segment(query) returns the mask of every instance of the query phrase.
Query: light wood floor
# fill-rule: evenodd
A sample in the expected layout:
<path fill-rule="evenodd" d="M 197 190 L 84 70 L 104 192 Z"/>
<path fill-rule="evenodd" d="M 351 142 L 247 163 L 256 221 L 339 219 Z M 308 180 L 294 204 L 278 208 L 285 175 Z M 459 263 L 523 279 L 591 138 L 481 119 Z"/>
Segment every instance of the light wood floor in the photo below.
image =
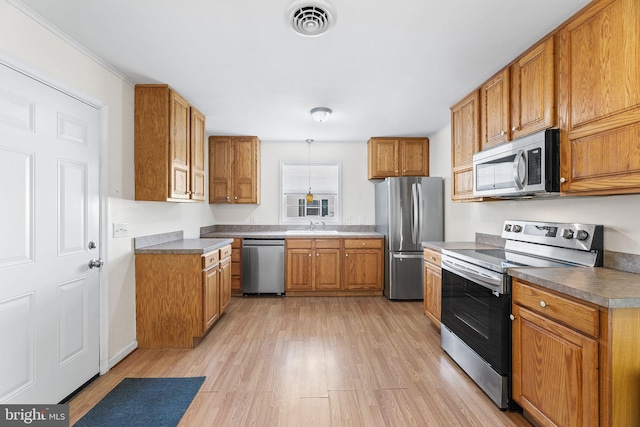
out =
<path fill-rule="evenodd" d="M 72 425 L 125 377 L 159 377 L 206 376 L 205 382 L 183 418 L 179 426 L 391 426 L 530 426 L 520 413 L 500 411 L 449 357 L 440 348 L 438 332 L 423 314 L 421 302 L 392 302 L 383 297 L 235 297 L 227 312 L 196 349 L 188 350 L 137 350 L 106 374 L 93 382 L 69 403 Z"/>

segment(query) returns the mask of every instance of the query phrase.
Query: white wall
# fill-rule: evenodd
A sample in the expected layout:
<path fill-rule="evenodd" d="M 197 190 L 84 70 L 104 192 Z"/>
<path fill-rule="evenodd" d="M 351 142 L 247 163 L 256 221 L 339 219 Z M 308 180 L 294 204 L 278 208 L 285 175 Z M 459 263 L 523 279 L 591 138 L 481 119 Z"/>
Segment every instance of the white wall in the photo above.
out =
<path fill-rule="evenodd" d="M 366 141 L 354 142 L 316 142 L 311 143 L 311 161 L 342 161 L 342 217 L 345 225 L 348 219 L 351 224 L 374 224 L 374 184 L 367 180 L 367 146 Z M 291 161 L 302 161 L 307 162 L 309 157 L 309 145 L 303 140 L 299 142 L 274 142 L 262 141 L 261 146 L 261 205 L 212 205 L 216 224 L 251 224 L 251 216 L 255 217 L 256 224 L 278 224 L 279 218 L 279 164 L 280 160 Z"/>
<path fill-rule="evenodd" d="M 129 224 L 129 238 L 114 239 L 110 236 L 104 236 L 107 240 L 107 254 L 101 254 L 105 262 L 108 290 L 109 358 L 115 362 L 135 344 L 135 280 L 132 237 L 178 230 L 184 230 L 186 237 L 199 237 L 199 227 L 213 224 L 213 215 L 207 203 L 182 204 L 134 201 L 133 140 L 133 111 L 134 91 L 133 87 L 5 1 L 0 0 L 0 55 L 15 65 L 23 65 L 44 75 L 52 81 L 108 106 L 106 157 L 108 172 L 108 191 L 107 220 L 110 230 L 112 222 L 125 222 Z"/>
<path fill-rule="evenodd" d="M 604 249 L 620 252 L 640 254 L 640 224 L 637 217 L 640 212 L 640 195 L 564 197 L 549 199 L 510 200 L 487 202 L 450 202 L 451 188 L 451 139 L 450 127 L 446 127 L 430 137 L 431 161 L 431 175 L 445 176 L 445 240 L 450 241 L 466 241 L 473 240 L 476 232 L 500 234 L 505 219 L 515 219 L 600 224 L 604 226 Z"/>

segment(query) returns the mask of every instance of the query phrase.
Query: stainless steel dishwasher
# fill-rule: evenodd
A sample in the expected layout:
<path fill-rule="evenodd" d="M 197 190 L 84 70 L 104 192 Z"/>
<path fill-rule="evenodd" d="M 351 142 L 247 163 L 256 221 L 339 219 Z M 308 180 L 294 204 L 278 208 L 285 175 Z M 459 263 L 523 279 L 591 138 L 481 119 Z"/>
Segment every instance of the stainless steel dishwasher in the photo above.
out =
<path fill-rule="evenodd" d="M 254 239 L 244 238 L 242 252 L 242 290 L 243 294 L 275 294 L 280 295 L 284 294 L 284 239 Z"/>

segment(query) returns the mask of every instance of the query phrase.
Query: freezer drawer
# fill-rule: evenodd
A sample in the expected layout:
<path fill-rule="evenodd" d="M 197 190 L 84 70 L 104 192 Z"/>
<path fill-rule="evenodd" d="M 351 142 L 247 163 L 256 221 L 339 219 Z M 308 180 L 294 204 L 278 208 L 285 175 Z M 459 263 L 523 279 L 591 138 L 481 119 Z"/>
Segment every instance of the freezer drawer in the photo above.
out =
<path fill-rule="evenodd" d="M 384 293 L 386 297 L 392 300 L 421 300 L 424 298 L 423 275 L 423 252 L 390 252 L 388 255 L 388 267 L 387 275 L 385 279 L 385 288 Z"/>

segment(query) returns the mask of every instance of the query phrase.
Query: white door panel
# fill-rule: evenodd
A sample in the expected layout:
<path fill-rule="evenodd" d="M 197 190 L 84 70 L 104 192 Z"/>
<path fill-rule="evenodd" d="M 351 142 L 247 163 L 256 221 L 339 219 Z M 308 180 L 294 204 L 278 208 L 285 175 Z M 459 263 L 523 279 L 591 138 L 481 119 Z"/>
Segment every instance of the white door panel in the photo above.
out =
<path fill-rule="evenodd" d="M 88 268 L 89 260 L 99 258 L 99 162 L 100 112 L 95 108 L 0 64 L 0 189 L 0 199 L 8 202 L 0 213 L 0 303 L 0 403 L 57 403 L 99 372 L 99 269 Z M 89 249 L 89 241 L 96 242 L 97 249 Z"/>

